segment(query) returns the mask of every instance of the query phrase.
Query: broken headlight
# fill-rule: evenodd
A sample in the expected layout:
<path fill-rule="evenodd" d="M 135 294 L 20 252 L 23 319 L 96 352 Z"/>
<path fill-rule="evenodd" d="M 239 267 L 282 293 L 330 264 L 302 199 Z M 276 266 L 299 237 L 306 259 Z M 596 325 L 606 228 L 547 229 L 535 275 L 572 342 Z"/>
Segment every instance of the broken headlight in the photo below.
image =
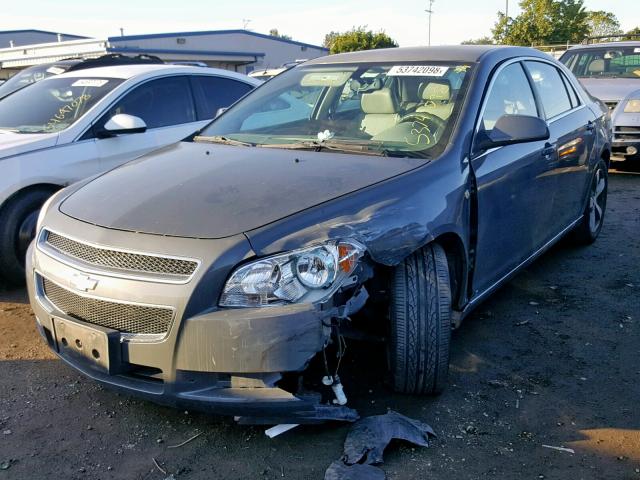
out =
<path fill-rule="evenodd" d="M 219 304 L 224 307 L 256 307 L 294 303 L 322 302 L 329 298 L 351 275 L 365 250 L 363 246 L 353 241 L 339 241 L 302 249 L 254 261 L 236 269 L 226 283 Z"/>

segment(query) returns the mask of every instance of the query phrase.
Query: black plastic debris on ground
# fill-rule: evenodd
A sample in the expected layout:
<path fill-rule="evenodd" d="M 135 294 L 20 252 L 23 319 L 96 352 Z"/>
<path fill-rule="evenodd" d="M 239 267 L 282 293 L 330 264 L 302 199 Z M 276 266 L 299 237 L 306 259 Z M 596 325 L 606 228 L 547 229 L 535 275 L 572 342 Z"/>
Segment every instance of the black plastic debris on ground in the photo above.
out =
<path fill-rule="evenodd" d="M 325 480 L 339 480 L 382 479 L 386 478 L 384 471 L 372 465 L 383 464 L 383 452 L 387 445 L 394 439 L 407 441 L 419 446 L 428 447 L 430 438 L 435 436 L 433 429 L 428 425 L 417 420 L 406 417 L 394 411 L 390 411 L 386 414 L 368 417 L 357 421 L 350 430 L 344 444 L 344 454 L 341 461 L 333 462 L 325 473 Z"/>

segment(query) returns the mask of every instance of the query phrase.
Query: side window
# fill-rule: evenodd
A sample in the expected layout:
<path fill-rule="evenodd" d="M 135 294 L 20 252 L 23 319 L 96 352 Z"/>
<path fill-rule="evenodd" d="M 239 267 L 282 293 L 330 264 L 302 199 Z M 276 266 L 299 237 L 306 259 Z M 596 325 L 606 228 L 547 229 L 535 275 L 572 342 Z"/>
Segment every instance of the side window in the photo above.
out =
<path fill-rule="evenodd" d="M 196 121 L 194 105 L 189 82 L 187 77 L 175 76 L 177 77 L 167 77 L 147 82 L 133 89 L 114 105 L 110 109 L 99 122 L 103 125 L 108 119 L 117 114 L 128 114 L 142 118 L 149 129 L 193 122 Z"/>
<path fill-rule="evenodd" d="M 561 76 L 566 88 L 570 98 L 572 107 L 575 108 L 581 104 L 581 103 L 571 83 L 564 74 L 561 73 Z"/>
<path fill-rule="evenodd" d="M 570 98 L 559 71 L 552 65 L 545 63 L 533 61 L 527 61 L 526 63 L 545 112 L 545 118 L 550 119 L 567 111 L 571 110 L 572 106 Z"/>
<path fill-rule="evenodd" d="M 484 109 L 482 120 L 482 128 L 486 131 L 492 130 L 498 118 L 504 115 L 511 115 L 515 114 L 533 116 L 538 116 L 536 104 L 529 82 L 523 69 L 520 63 L 514 63 L 501 70 L 496 77 L 487 98 Z"/>
<path fill-rule="evenodd" d="M 230 106 L 252 89 L 250 85 L 246 83 L 228 78 L 212 76 L 196 76 L 192 78 L 196 102 L 197 116 L 198 120 L 208 120 L 213 119 L 220 108 L 226 108 Z"/>

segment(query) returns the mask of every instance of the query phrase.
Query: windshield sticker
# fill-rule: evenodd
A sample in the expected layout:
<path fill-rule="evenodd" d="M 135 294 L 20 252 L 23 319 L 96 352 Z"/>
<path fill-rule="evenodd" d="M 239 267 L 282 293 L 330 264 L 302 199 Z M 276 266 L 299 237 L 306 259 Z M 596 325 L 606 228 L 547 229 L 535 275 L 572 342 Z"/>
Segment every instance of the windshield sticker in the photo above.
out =
<path fill-rule="evenodd" d="M 76 111 L 91 98 L 91 95 L 86 94 L 78 97 L 74 99 L 65 105 L 59 108 L 57 113 L 51 117 L 47 123 L 45 128 L 48 130 L 54 130 L 58 124 L 62 123 L 65 119 L 68 114 L 74 111 Z"/>
<path fill-rule="evenodd" d="M 108 80 L 100 79 L 81 79 L 76 81 L 70 86 L 75 87 L 101 87 L 108 83 Z"/>
<path fill-rule="evenodd" d="M 46 69 L 46 72 L 53 74 L 53 75 L 57 75 L 65 72 L 65 69 L 64 69 L 60 67 L 53 66 Z"/>
<path fill-rule="evenodd" d="M 395 65 L 388 71 L 387 76 L 428 76 L 441 77 L 448 71 L 449 67 L 443 66 L 415 65 Z"/>

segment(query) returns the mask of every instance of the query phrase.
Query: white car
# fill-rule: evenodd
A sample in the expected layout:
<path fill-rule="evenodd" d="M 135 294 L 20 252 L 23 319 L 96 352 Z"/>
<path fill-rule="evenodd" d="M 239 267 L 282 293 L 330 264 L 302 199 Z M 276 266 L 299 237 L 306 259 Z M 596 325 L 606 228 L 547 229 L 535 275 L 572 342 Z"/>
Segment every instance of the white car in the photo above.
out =
<path fill-rule="evenodd" d="M 55 191 L 74 182 L 103 172 L 158 148 L 177 142 L 199 130 L 215 117 L 219 109 L 228 107 L 262 82 L 237 73 L 219 69 L 186 66 L 153 64 L 101 67 L 65 73 L 41 81 L 0 100 L 0 276 L 12 283 L 22 282 L 24 275 L 24 255 L 34 233 L 39 210 L 47 198 Z"/>

